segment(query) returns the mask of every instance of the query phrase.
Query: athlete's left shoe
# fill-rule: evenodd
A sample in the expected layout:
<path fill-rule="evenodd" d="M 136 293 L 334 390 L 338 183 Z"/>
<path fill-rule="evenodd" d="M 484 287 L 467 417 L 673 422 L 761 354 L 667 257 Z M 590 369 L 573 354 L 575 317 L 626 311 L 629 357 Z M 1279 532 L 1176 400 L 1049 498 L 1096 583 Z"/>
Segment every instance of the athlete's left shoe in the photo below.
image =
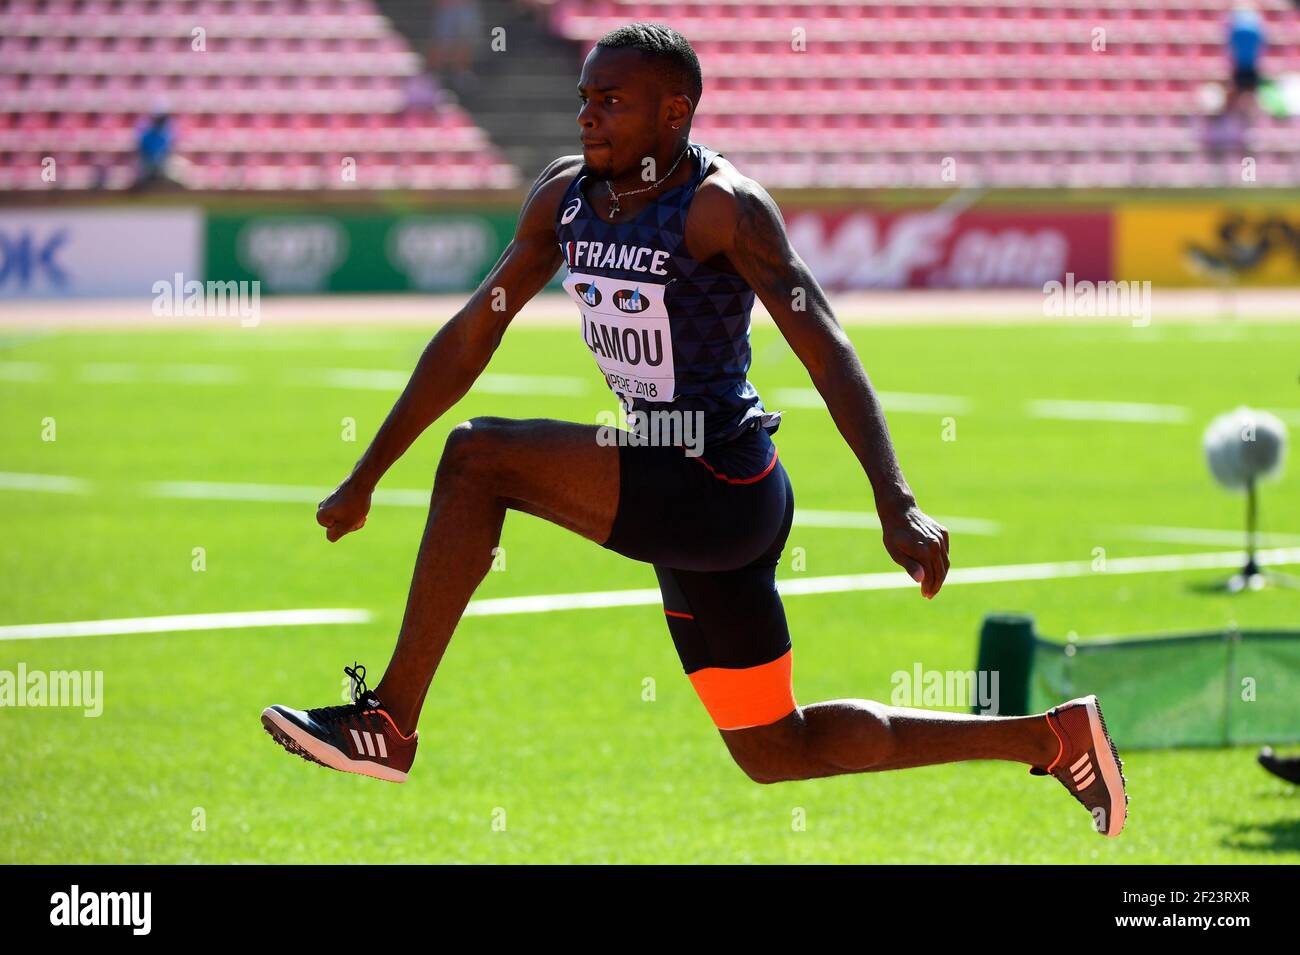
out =
<path fill-rule="evenodd" d="M 354 702 L 344 705 L 318 708 L 302 711 L 279 705 L 268 706 L 262 713 L 262 723 L 267 732 L 287 750 L 309 761 L 342 771 L 356 773 L 400 783 L 405 781 L 417 748 L 418 730 L 405 737 L 378 698 L 365 684 L 365 667 L 355 665 L 343 668 L 353 681 Z"/>
<path fill-rule="evenodd" d="M 1090 695 L 1055 706 L 1046 715 L 1047 721 L 1059 740 L 1060 748 L 1056 759 L 1046 767 L 1030 767 L 1031 775 L 1054 775 L 1092 815 L 1094 829 L 1108 837 L 1117 836 L 1125 825 L 1128 800 L 1120 757 L 1107 730 L 1096 695 Z"/>
<path fill-rule="evenodd" d="M 1300 785 L 1300 757 L 1278 757 L 1270 747 L 1264 747 L 1258 755 L 1258 762 L 1266 770 L 1279 778 L 1294 784 Z"/>

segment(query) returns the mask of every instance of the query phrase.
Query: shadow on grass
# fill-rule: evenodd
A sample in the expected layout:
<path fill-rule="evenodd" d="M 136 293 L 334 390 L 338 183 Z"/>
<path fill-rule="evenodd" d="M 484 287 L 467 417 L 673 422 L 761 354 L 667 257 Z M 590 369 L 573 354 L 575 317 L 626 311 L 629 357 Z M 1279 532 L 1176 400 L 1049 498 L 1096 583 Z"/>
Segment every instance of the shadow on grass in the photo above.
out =
<path fill-rule="evenodd" d="M 1273 821 L 1243 822 L 1231 824 L 1230 832 L 1223 838 L 1223 845 L 1227 848 L 1248 852 L 1273 853 L 1300 853 L 1300 788 L 1282 783 L 1280 789 L 1261 793 L 1258 798 L 1277 802 L 1283 815 Z"/>

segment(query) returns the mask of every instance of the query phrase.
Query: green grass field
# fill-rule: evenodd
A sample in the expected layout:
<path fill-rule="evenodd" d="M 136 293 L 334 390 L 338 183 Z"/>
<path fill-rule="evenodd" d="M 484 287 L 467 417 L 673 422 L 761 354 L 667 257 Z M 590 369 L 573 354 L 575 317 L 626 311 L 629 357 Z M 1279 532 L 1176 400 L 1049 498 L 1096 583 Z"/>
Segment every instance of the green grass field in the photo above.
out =
<path fill-rule="evenodd" d="M 0 360 L 0 472 L 84 479 L 73 493 L 10 486 L 0 490 L 7 526 L 0 558 L 0 626 L 176 614 L 307 608 L 366 608 L 372 623 L 0 641 L 0 670 L 103 670 L 105 703 L 98 719 L 70 709 L 0 709 L 0 862 L 409 862 L 1300 863 L 1300 794 L 1254 766 L 1254 748 L 1127 752 L 1131 820 L 1119 840 L 1103 840 L 1059 783 L 992 761 L 758 787 L 734 765 L 682 672 L 657 606 L 467 618 L 454 638 L 420 721 L 421 752 L 405 786 L 329 771 L 289 756 L 263 733 L 258 714 L 270 702 L 309 707 L 339 701 L 345 663 L 366 662 L 376 683 L 393 643 L 425 514 L 419 507 L 376 505 L 363 532 L 327 545 L 310 503 L 184 499 L 155 495 L 153 481 L 207 481 L 330 488 L 349 471 L 396 392 L 325 385 L 327 368 L 409 371 L 428 335 L 409 329 L 228 329 L 5 334 Z M 1215 488 L 1201 459 L 1200 434 L 1211 416 L 1242 403 L 1296 413 L 1300 326 L 1060 323 L 1010 327 L 854 327 L 850 330 L 878 390 L 962 397 L 947 441 L 942 398 L 926 410 L 888 413 L 905 472 L 929 514 L 991 522 L 981 533 L 953 532 L 953 568 L 1068 560 L 1226 551 L 1224 544 L 1162 542 L 1121 530 L 1132 525 L 1230 530 L 1241 525 L 1241 501 Z M 795 690 L 801 703 L 845 696 L 888 699 L 894 670 L 973 668 L 979 621 L 989 610 L 1027 610 L 1050 636 L 1154 633 L 1221 626 L 1297 625 L 1300 592 L 1272 591 L 1230 598 L 1196 589 L 1226 571 L 1190 571 L 951 586 L 930 603 L 914 589 L 793 596 L 786 601 L 796 651 Z M 473 393 L 423 437 L 380 487 L 427 491 L 447 428 L 473 415 L 550 416 L 588 422 L 614 405 L 578 337 L 574 328 L 520 326 L 509 333 L 488 372 L 581 380 L 575 395 Z M 806 374 L 772 327 L 755 327 L 753 381 L 787 417 L 776 438 L 803 510 L 871 512 L 870 489 L 825 411 L 771 399 L 781 389 L 811 387 Z M 506 569 L 488 575 L 479 598 L 653 587 L 653 572 L 526 515 L 510 514 L 504 532 Z M 781 578 L 887 571 L 892 567 L 874 530 L 796 525 L 787 548 L 803 547 L 804 570 L 782 563 Z M 1034 417 L 1026 406 L 1036 398 L 1148 403 L 1186 408 L 1186 420 L 1117 422 Z M 1295 467 L 1262 498 L 1267 530 L 1300 535 Z M 344 418 L 356 419 L 356 442 L 342 440 Z M 656 699 L 643 701 L 645 679 L 656 681 Z"/>

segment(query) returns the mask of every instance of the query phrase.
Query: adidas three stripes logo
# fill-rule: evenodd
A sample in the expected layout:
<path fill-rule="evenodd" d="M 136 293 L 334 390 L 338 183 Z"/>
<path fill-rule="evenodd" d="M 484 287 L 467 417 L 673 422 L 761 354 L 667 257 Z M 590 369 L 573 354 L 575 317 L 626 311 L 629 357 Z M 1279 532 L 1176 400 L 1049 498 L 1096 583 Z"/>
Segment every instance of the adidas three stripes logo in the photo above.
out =
<path fill-rule="evenodd" d="M 386 759 L 387 755 L 385 740 L 382 733 L 373 733 L 369 731 L 359 731 L 355 729 L 349 729 L 358 755 L 378 756 L 379 758 Z"/>
<path fill-rule="evenodd" d="M 1096 778 L 1090 758 L 1088 753 L 1084 753 L 1069 769 L 1073 780 L 1078 790 L 1086 789 Z"/>

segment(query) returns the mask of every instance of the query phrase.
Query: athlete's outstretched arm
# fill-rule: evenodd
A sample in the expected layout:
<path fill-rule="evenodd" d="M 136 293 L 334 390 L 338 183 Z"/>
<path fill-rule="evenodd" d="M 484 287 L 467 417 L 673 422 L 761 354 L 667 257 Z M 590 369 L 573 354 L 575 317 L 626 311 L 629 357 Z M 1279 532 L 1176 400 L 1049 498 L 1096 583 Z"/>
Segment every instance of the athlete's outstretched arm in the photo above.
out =
<path fill-rule="evenodd" d="M 920 584 L 923 595 L 930 598 L 939 592 L 949 567 L 947 530 L 920 510 L 899 465 L 880 403 L 857 353 L 835 317 L 818 282 L 790 244 L 779 208 L 759 183 L 735 175 L 709 192 L 707 220 L 717 225 L 704 225 L 700 244 L 712 253 L 722 252 L 754 290 L 807 370 L 838 428 L 860 462 L 872 486 L 887 551 Z"/>
<path fill-rule="evenodd" d="M 318 508 L 317 520 L 326 530 L 327 540 L 334 541 L 364 525 L 374 488 L 392 464 L 400 458 L 421 433 L 467 393 L 487 365 L 514 315 L 547 284 L 563 261 L 555 237 L 554 220 L 558 199 L 556 176 L 565 160 L 556 160 L 541 174 L 523 205 L 515 236 L 468 302 L 431 338 L 403 391 L 353 471 Z"/>

